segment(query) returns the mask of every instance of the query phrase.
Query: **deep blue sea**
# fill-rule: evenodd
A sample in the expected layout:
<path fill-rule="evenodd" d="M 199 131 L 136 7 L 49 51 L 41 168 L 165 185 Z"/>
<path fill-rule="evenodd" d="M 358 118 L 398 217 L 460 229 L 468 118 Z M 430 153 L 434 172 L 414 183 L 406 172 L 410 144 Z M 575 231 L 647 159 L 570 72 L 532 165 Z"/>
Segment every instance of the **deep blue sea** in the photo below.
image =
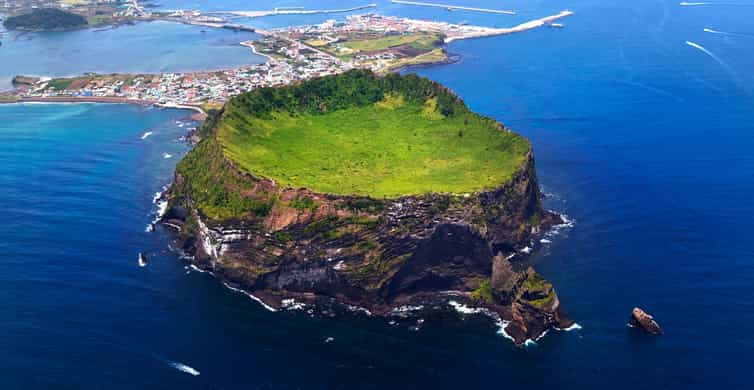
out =
<path fill-rule="evenodd" d="M 450 86 L 475 110 L 494 117 L 532 140 L 547 206 L 568 215 L 575 223 L 533 254 L 529 261 L 555 285 L 565 311 L 584 328 L 569 332 L 551 332 L 532 347 L 516 348 L 485 321 L 470 318 L 456 323 L 426 323 L 419 332 L 408 329 L 413 322 L 390 326 L 386 320 L 358 318 L 311 318 L 303 313 L 270 313 L 245 296 L 228 290 L 207 275 L 187 270 L 184 262 L 167 249 L 171 238 L 165 231 L 144 232 L 156 210 L 151 197 L 171 180 L 173 166 L 190 147 L 179 139 L 191 125 L 185 112 L 116 105 L 0 105 L 0 207 L 6 214 L 0 229 L 0 368 L 2 388 L 120 388 L 327 389 L 380 388 L 754 389 L 754 251 L 751 222 L 754 216 L 754 12 L 754 1 L 730 5 L 680 6 L 674 1 L 531 1 L 455 0 L 455 4 L 517 9 L 522 14 L 511 17 L 400 6 L 380 1 L 379 13 L 505 26 L 568 8 L 576 12 L 563 29 L 544 29 L 511 36 L 455 42 L 447 49 L 461 57 L 459 63 L 411 70 Z M 284 5 L 331 8 L 362 4 L 357 1 L 277 1 L 269 2 L 164 0 L 165 8 L 263 9 Z M 625 327 L 631 308 L 639 305 L 654 315 L 667 332 L 662 337 L 647 337 Z M 125 64 L 152 60 L 161 37 L 141 41 Z M 314 21 L 319 17 L 274 17 L 248 21 L 265 27 Z M 22 70 L 33 60 L 5 56 L 0 47 L 0 68 Z M 192 63 L 192 49 L 165 63 L 179 69 L 183 60 Z M 151 263 L 143 269 L 135 263 L 138 251 L 148 251 Z M 197 377 L 180 370 L 186 364 L 201 373 Z M 119 62 L 102 60 L 109 69 L 118 70 Z"/>

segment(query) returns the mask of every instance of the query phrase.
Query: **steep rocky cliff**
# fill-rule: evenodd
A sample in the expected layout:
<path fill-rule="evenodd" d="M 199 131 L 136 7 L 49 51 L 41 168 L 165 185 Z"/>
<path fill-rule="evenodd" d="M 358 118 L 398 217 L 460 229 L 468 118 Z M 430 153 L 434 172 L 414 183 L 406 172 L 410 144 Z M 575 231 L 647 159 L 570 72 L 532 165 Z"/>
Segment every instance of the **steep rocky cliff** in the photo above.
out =
<path fill-rule="evenodd" d="M 388 199 L 317 193 L 305 188 L 293 188 L 243 170 L 225 155 L 215 132 L 206 128 L 205 137 L 177 168 L 174 183 L 168 194 L 170 206 L 162 221 L 179 230 L 180 246 L 193 256 L 193 263 L 233 286 L 250 292 L 275 309 L 290 301 L 363 308 L 375 315 L 388 315 L 399 307 L 446 303 L 451 300 L 479 307 L 509 323 L 505 330 L 518 344 L 537 337 L 551 327 L 564 328 L 572 324 L 561 314 L 558 299 L 552 286 L 531 269 L 516 271 L 509 260 L 545 230 L 561 222 L 559 217 L 543 209 L 531 150 L 511 179 L 492 190 L 458 195 L 433 193 Z M 213 211 L 206 200 L 210 188 L 215 204 L 231 198 L 238 209 L 232 213 Z"/>

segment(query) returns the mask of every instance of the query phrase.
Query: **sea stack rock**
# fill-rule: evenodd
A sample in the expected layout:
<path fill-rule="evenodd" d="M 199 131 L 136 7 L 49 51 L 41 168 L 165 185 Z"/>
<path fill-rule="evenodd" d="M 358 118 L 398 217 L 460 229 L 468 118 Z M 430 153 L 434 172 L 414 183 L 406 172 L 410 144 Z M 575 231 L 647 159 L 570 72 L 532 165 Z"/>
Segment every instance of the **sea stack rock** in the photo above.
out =
<path fill-rule="evenodd" d="M 631 318 L 630 316 L 629 324 L 634 327 L 638 327 L 642 329 L 646 332 L 655 335 L 660 335 L 664 333 L 662 329 L 653 318 L 653 317 L 636 306 L 632 311 Z"/>

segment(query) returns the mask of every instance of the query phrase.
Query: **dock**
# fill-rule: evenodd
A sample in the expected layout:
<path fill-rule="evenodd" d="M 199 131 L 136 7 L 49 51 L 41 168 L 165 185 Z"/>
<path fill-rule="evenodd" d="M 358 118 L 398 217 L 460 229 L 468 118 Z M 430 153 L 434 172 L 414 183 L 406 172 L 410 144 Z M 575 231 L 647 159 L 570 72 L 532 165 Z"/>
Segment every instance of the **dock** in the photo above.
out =
<path fill-rule="evenodd" d="M 207 14 L 224 15 L 228 15 L 247 18 L 255 18 L 279 15 L 301 15 L 322 14 L 345 13 L 363 10 L 377 7 L 377 3 L 372 3 L 365 5 L 343 9 L 321 10 L 307 10 L 302 7 L 283 7 L 275 8 L 272 10 L 248 11 L 219 11 L 207 12 Z"/>
<path fill-rule="evenodd" d="M 472 29 L 468 32 L 457 36 L 451 36 L 443 40 L 446 44 L 456 40 L 476 38 L 487 37 L 517 33 L 526 31 L 546 26 L 551 26 L 555 21 L 575 14 L 571 11 L 565 10 L 557 14 L 529 21 L 510 28 L 482 28 L 480 27 Z M 561 25 L 554 27 L 563 27 Z"/>
<path fill-rule="evenodd" d="M 411 1 L 397 0 L 391 0 L 391 3 L 399 4 L 404 5 L 408 5 L 428 7 L 443 8 L 447 10 L 456 10 L 477 12 L 499 14 L 511 15 L 515 15 L 517 13 L 515 11 L 507 10 L 501 10 L 482 8 L 471 7 L 461 6 L 442 4 L 422 2 Z"/>

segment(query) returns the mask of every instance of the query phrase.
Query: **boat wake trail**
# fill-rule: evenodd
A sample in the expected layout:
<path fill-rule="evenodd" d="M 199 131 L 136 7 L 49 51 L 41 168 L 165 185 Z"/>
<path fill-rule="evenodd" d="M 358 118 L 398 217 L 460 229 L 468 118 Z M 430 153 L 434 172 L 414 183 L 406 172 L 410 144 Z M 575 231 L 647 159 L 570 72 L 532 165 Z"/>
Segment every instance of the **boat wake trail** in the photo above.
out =
<path fill-rule="evenodd" d="M 194 368 L 182 363 L 169 360 L 161 357 L 153 353 L 154 358 L 162 362 L 175 369 L 193 376 L 199 376 L 200 372 Z"/>
<path fill-rule="evenodd" d="M 680 6 L 729 6 L 733 7 L 737 6 L 746 7 L 750 7 L 754 6 L 754 3 L 744 3 L 722 2 L 686 2 L 684 1 L 679 3 Z"/>
<path fill-rule="evenodd" d="M 177 362 L 168 362 L 169 365 L 174 368 L 185 373 L 195 376 L 199 376 L 200 375 L 199 371 L 191 367 L 181 363 Z"/>
<path fill-rule="evenodd" d="M 704 28 L 703 31 L 708 33 L 720 35 L 727 36 L 739 37 L 754 38 L 754 35 L 745 34 L 739 33 L 728 32 L 720 31 L 708 28 Z"/>
<path fill-rule="evenodd" d="M 721 65 L 730 75 L 736 83 L 740 85 L 738 78 L 736 74 L 729 65 L 713 53 L 708 50 L 702 46 L 694 42 L 690 41 L 686 41 L 686 44 L 701 51 L 713 59 Z"/>

